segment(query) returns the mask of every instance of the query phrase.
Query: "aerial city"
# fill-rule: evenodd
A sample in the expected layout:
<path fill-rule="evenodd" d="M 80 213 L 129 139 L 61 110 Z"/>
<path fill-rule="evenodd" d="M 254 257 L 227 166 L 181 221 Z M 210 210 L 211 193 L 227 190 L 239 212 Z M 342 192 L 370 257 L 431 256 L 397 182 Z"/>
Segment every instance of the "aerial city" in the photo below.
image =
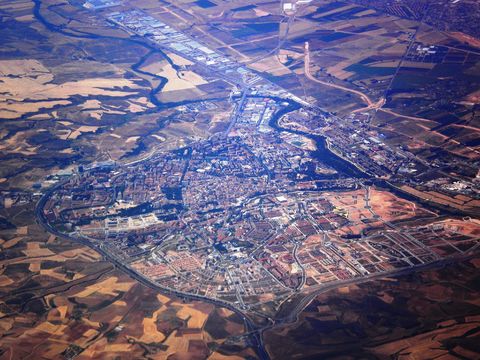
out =
<path fill-rule="evenodd" d="M 166 359 L 171 360 L 316 359 L 480 359 L 480 26 L 480 1 L 471 0 L 0 0 L 0 359 Z"/>

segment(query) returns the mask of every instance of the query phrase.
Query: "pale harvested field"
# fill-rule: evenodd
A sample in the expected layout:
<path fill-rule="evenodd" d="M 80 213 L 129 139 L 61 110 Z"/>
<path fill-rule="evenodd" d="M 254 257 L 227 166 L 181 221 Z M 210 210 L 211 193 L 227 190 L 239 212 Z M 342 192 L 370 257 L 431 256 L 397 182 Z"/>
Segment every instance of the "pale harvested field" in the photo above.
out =
<path fill-rule="evenodd" d="M 126 141 L 126 143 L 132 143 L 132 142 L 134 143 L 141 137 L 137 136 L 131 136 L 133 137 L 129 137 Z"/>
<path fill-rule="evenodd" d="M 137 113 L 145 111 L 147 108 L 151 108 L 155 107 L 155 105 L 148 101 L 149 100 L 145 97 L 141 97 L 133 101 L 128 101 L 129 105 L 127 109 L 128 109 L 129 112 L 133 113 Z"/>
<path fill-rule="evenodd" d="M 92 358 L 95 356 L 100 356 L 100 358 L 109 358 L 108 354 L 115 353 L 129 353 L 132 349 L 133 345 L 128 343 L 116 344 L 109 344 L 105 337 L 100 340 L 93 346 L 89 347 L 82 355 L 80 358 L 86 358 L 84 359 Z"/>
<path fill-rule="evenodd" d="M 80 254 L 77 256 L 70 256 L 66 257 L 59 254 L 54 254 L 52 255 L 47 255 L 43 256 L 41 255 L 35 258 L 29 257 L 27 256 L 4 260 L 0 261 L 0 265 L 13 264 L 19 264 L 28 263 L 31 267 L 35 269 L 40 266 L 42 262 L 47 261 L 63 262 L 67 260 L 76 259 L 80 259 L 90 261 L 97 260 L 84 254 Z M 19 238 L 15 240 L 17 244 L 23 238 Z M 44 271 L 52 271 L 51 270 L 41 270 Z"/>
<path fill-rule="evenodd" d="M 46 248 L 39 248 L 35 249 L 31 249 L 23 250 L 22 252 L 28 257 L 42 257 L 54 255 L 54 253 L 48 249 Z"/>
<path fill-rule="evenodd" d="M 359 17 L 371 15 L 376 13 L 376 11 L 372 9 L 368 9 L 359 13 L 357 13 L 353 16 L 358 17 Z"/>
<path fill-rule="evenodd" d="M 33 15 L 27 14 L 28 15 L 19 16 L 14 19 L 18 21 L 21 22 L 29 22 L 34 20 L 34 19 Z"/>
<path fill-rule="evenodd" d="M 16 237 L 14 238 L 9 240 L 2 244 L 2 248 L 5 249 L 7 249 L 14 246 L 22 240 L 25 239 L 22 237 Z"/>
<path fill-rule="evenodd" d="M 476 323 L 470 324 L 459 324 L 456 326 L 438 329 L 415 336 L 378 346 L 372 349 L 375 354 L 382 356 L 387 356 L 399 352 L 399 353 L 408 354 L 408 357 L 416 359 L 433 358 L 446 354 L 446 350 L 442 348 L 441 342 L 443 339 L 452 338 L 457 336 L 460 337 L 468 331 L 476 327 Z"/>
<path fill-rule="evenodd" d="M 175 64 L 179 66 L 186 66 L 194 64 L 189 60 L 182 57 L 174 53 L 166 52 L 166 54 L 173 62 Z"/>
<path fill-rule="evenodd" d="M 74 250 L 69 250 L 59 253 L 59 255 L 68 258 L 78 258 L 92 261 L 101 259 L 102 256 L 98 253 L 91 249 L 76 249 Z"/>
<path fill-rule="evenodd" d="M 41 271 L 40 269 L 40 274 L 46 276 L 62 281 L 68 281 L 70 280 L 65 273 L 60 273 L 58 272 L 54 269 L 42 269 Z M 76 273 L 72 279 L 73 280 L 75 280 L 82 277 L 82 275 L 77 273 L 77 275 Z"/>
<path fill-rule="evenodd" d="M 154 134 L 150 135 L 156 139 L 161 142 L 165 142 L 166 140 L 166 138 L 160 135 L 156 134 Z"/>
<path fill-rule="evenodd" d="M 77 344 L 82 347 L 86 347 L 89 342 L 99 334 L 99 331 L 98 331 L 94 329 L 89 329 L 84 333 L 83 333 L 81 338 L 78 340 Z"/>
<path fill-rule="evenodd" d="M 436 44 L 448 39 L 448 37 L 445 33 L 437 31 L 429 31 L 422 29 L 417 36 L 418 41 L 427 44 Z"/>
<path fill-rule="evenodd" d="M 216 352 L 213 352 L 208 358 L 208 360 L 242 360 L 245 358 L 238 356 L 232 355 L 230 356 L 224 355 L 220 353 Z"/>
<path fill-rule="evenodd" d="M 18 12 L 30 9 L 32 7 L 32 3 L 29 1 L 8 1 L 0 4 L 0 9 L 2 10 L 9 11 Z"/>
<path fill-rule="evenodd" d="M 34 262 L 36 263 L 31 263 L 29 266 L 29 271 L 32 272 L 39 272 L 41 269 L 41 262 Z"/>
<path fill-rule="evenodd" d="M 202 85 L 208 83 L 201 76 L 191 71 L 183 71 L 177 72 L 169 63 L 167 66 L 163 67 L 161 71 L 157 73 L 160 76 L 167 77 L 168 81 L 164 88 L 161 90 L 164 92 L 183 90 L 196 88 L 198 85 Z"/>
<path fill-rule="evenodd" d="M 105 280 L 99 282 L 89 286 L 79 293 L 75 294 L 76 297 L 87 297 L 91 295 L 96 292 L 106 295 L 116 296 L 118 291 L 128 291 L 132 286 L 134 282 L 118 282 L 118 278 L 114 277 L 110 277 Z"/>
<path fill-rule="evenodd" d="M 81 104 L 82 110 L 83 108 L 82 112 L 85 112 L 89 114 L 89 115 L 97 120 L 101 120 L 103 114 L 122 115 L 127 114 L 123 111 L 112 109 L 102 106 L 101 102 L 97 100 L 91 99 L 90 99 Z"/>
<path fill-rule="evenodd" d="M 146 72 L 150 73 L 151 74 L 160 74 L 163 70 L 166 67 L 170 65 L 166 60 L 162 59 L 163 60 L 150 62 L 148 65 L 143 65 L 141 69 Z"/>
<path fill-rule="evenodd" d="M 18 131 L 18 132 L 0 144 L 0 150 L 8 151 L 10 153 L 14 153 L 28 155 L 33 155 L 37 153 L 38 146 L 31 146 L 26 140 L 28 136 L 28 133 L 24 131 Z"/>
<path fill-rule="evenodd" d="M 390 61 L 381 61 L 370 64 L 368 65 L 371 67 L 386 67 L 395 68 L 398 66 L 399 62 L 400 61 L 394 61 L 388 60 Z"/>
<path fill-rule="evenodd" d="M 208 314 L 196 309 L 189 305 L 182 304 L 180 309 L 177 313 L 178 317 L 184 320 L 188 319 L 188 328 L 202 328 L 208 318 Z"/>
<path fill-rule="evenodd" d="M 68 105 L 72 102 L 65 100 L 61 100 L 59 101 L 45 101 L 29 103 L 27 102 L 6 102 L 0 101 L 0 118 L 9 119 L 14 119 L 19 117 L 24 114 L 37 112 L 42 109 L 49 109 L 59 105 Z"/>
<path fill-rule="evenodd" d="M 253 9 L 254 12 L 257 17 L 261 17 L 271 15 L 271 13 L 261 9 L 257 8 Z"/>
<path fill-rule="evenodd" d="M 288 36 L 287 38 L 290 39 L 304 35 L 312 33 L 316 27 L 317 28 L 319 27 L 315 25 L 316 24 L 309 21 L 305 21 L 298 20 L 296 21 L 290 25 Z M 285 34 L 286 24 L 282 22 L 280 29 L 280 34 L 284 35 Z"/>
<path fill-rule="evenodd" d="M 8 101 L 0 102 L 0 116 L 11 119 L 19 117 L 25 113 L 35 112 L 43 108 L 51 108 L 57 105 L 69 105 L 68 99 L 72 96 L 99 96 L 120 97 L 137 94 L 140 87 L 132 80 L 116 77 L 108 78 L 93 78 L 70 81 L 60 84 L 51 83 L 54 79 L 54 75 L 37 60 L 2 60 L 0 64 L 0 92 Z M 122 91 L 117 88 L 127 88 L 131 91 Z M 32 99 L 36 102 L 27 102 Z M 48 99 L 55 99 L 53 102 Z"/>
<path fill-rule="evenodd" d="M 177 329 L 170 334 L 170 336 L 162 343 L 168 346 L 167 352 L 165 357 L 165 359 L 169 356 L 174 353 L 188 353 L 189 341 L 192 340 L 202 340 L 202 333 L 196 334 L 182 334 L 180 337 L 177 333 Z"/>
<path fill-rule="evenodd" d="M 340 12 L 348 10 L 353 8 L 357 5 L 347 5 L 339 7 L 338 7 L 332 10 L 321 13 L 314 16 L 312 17 L 316 19 L 317 19 Z"/>
<path fill-rule="evenodd" d="M 48 320 L 51 321 L 65 320 L 68 310 L 68 306 L 66 305 L 63 305 L 59 306 L 50 310 L 48 314 Z"/>
<path fill-rule="evenodd" d="M 220 308 L 217 310 L 220 315 L 226 318 L 234 314 L 234 312 L 228 309 L 224 308 Z"/>
<path fill-rule="evenodd" d="M 447 205 L 459 209 L 464 210 L 468 210 L 473 209 L 479 205 L 478 201 L 474 200 L 464 203 L 459 200 L 434 191 L 420 191 L 412 187 L 405 185 L 399 187 L 404 191 L 419 197 L 423 199 L 428 199 L 428 201 L 432 201 L 443 205 Z"/>
<path fill-rule="evenodd" d="M 5 286 L 9 285 L 13 283 L 13 280 L 8 277 L 9 276 L 4 275 L 0 275 L 0 286 Z"/>
<path fill-rule="evenodd" d="M 295 60 L 297 60 L 303 57 L 304 56 L 303 53 L 289 50 L 282 49 L 279 51 L 278 58 L 281 63 L 285 63 L 288 61 L 288 57 L 292 58 Z"/>
<path fill-rule="evenodd" d="M 161 294 L 157 294 L 157 298 L 160 303 L 162 304 L 166 304 L 170 302 L 171 300 L 172 299 L 168 297 Z"/>
<path fill-rule="evenodd" d="M 288 68 L 278 61 L 277 56 L 271 56 L 256 62 L 249 65 L 249 67 L 260 72 L 267 72 L 272 74 L 276 76 L 280 76 L 289 74 L 291 72 Z"/>
<path fill-rule="evenodd" d="M 99 127 L 97 126 L 82 126 L 72 132 L 71 133 L 68 138 L 69 139 L 75 139 L 77 138 L 84 133 L 91 133 L 97 131 Z"/>
<path fill-rule="evenodd" d="M 151 318 L 149 317 L 145 317 L 142 322 L 143 326 L 143 334 L 139 341 L 146 343 L 153 343 L 151 342 L 158 343 L 165 341 L 165 335 L 157 329 L 157 323 L 158 315 L 164 311 L 167 307 L 163 306 L 157 310 L 153 313 Z"/>
<path fill-rule="evenodd" d="M 28 233 L 28 226 L 21 226 L 16 229 L 16 234 L 19 235 L 27 235 Z"/>
<path fill-rule="evenodd" d="M 67 327 L 67 325 L 55 325 L 47 321 L 40 323 L 33 331 L 37 330 L 51 334 L 53 334 L 62 333 Z"/>
<path fill-rule="evenodd" d="M 197 99 L 204 95 L 206 93 L 195 87 L 186 89 L 174 91 L 162 91 L 157 95 L 160 101 L 165 102 L 177 102 L 186 100 Z"/>

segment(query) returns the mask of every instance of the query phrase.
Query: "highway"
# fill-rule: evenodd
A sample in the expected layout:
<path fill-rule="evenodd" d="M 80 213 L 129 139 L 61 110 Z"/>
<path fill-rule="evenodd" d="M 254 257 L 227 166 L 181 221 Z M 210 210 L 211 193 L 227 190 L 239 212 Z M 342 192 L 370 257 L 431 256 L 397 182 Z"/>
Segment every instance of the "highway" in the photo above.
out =
<path fill-rule="evenodd" d="M 235 125 L 237 121 L 243 110 L 243 106 L 248 94 L 248 89 L 244 86 L 242 89 L 242 95 L 236 109 L 235 110 L 231 116 L 231 120 L 228 127 L 223 134 L 226 138 Z"/>

